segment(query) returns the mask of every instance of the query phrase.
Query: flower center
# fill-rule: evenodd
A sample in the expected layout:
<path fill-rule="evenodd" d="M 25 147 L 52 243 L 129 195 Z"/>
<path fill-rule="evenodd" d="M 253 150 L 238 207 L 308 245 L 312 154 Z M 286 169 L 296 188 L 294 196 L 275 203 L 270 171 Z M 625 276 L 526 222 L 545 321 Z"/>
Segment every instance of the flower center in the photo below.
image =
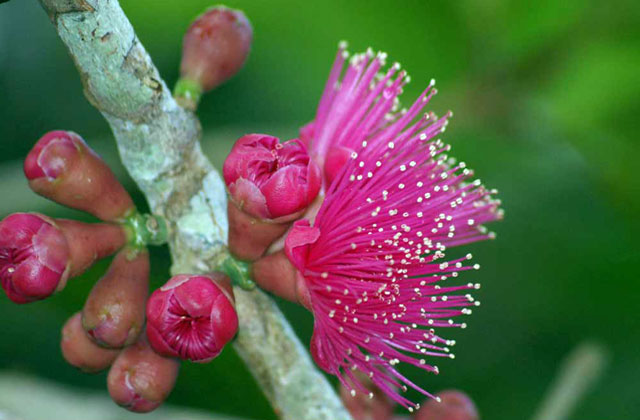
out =
<path fill-rule="evenodd" d="M 251 174 L 253 179 L 250 179 L 260 188 L 269 181 L 272 176 L 280 169 L 290 166 L 297 166 L 304 170 L 309 163 L 309 158 L 302 148 L 294 147 L 287 147 L 280 143 L 276 143 L 275 147 L 269 149 L 271 156 L 271 160 L 255 160 L 250 165 L 252 168 Z M 300 171 L 300 176 L 305 177 L 306 171 Z M 305 178 L 300 181 L 305 181 Z"/>
<path fill-rule="evenodd" d="M 21 248 L 23 249 L 15 248 L 7 248 L 0 248 L 0 277 L 4 281 L 8 281 L 15 270 L 15 266 L 19 265 L 31 255 L 31 247 Z"/>
<path fill-rule="evenodd" d="M 182 306 L 176 297 L 172 296 L 169 301 L 169 308 L 166 319 L 169 328 L 166 329 L 164 335 L 165 340 L 176 350 L 181 357 L 193 360 L 203 359 L 211 356 L 212 350 L 215 351 L 215 338 L 211 323 L 210 317 L 206 316 L 194 316 L 188 313 Z"/>

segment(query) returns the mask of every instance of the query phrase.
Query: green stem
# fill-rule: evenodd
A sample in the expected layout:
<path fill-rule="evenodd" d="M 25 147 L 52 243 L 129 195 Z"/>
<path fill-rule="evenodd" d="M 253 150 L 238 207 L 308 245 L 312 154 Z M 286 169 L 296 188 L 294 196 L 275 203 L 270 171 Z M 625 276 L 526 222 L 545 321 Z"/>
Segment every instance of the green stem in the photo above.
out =
<path fill-rule="evenodd" d="M 180 78 L 174 88 L 173 94 L 178 104 L 184 108 L 192 111 L 196 111 L 202 92 L 202 86 L 196 81 L 185 78 Z"/>
<path fill-rule="evenodd" d="M 251 278 L 251 264 L 246 262 L 235 259 L 232 255 L 228 255 L 219 266 L 218 269 L 226 274 L 231 280 L 233 284 L 245 290 L 253 290 L 256 286 L 255 282 Z"/>
<path fill-rule="evenodd" d="M 142 248 L 148 245 L 162 245 L 168 241 L 168 228 L 166 220 L 162 216 L 147 214 L 141 214 L 135 211 L 132 215 L 127 217 L 123 223 L 128 232 L 128 241 L 130 246 L 136 248 Z"/>
<path fill-rule="evenodd" d="M 573 410 L 585 396 L 602 374 L 607 362 L 607 351 L 599 345 L 594 343 L 587 342 L 579 345 L 568 355 L 560 367 L 556 377 L 546 393 L 532 420 L 563 420 L 568 418 Z"/>

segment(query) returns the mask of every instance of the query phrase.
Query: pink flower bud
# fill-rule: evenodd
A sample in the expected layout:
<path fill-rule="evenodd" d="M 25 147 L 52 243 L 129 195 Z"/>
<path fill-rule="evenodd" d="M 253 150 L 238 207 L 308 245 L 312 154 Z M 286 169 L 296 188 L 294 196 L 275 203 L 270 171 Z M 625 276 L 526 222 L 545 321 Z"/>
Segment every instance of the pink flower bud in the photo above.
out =
<path fill-rule="evenodd" d="M 13 302 L 25 303 L 45 298 L 65 287 L 68 278 L 78 275 L 88 268 L 98 259 L 111 254 L 124 245 L 126 241 L 126 235 L 120 226 L 108 224 L 89 224 L 68 220 L 54 220 L 40 214 L 32 213 L 17 213 L 9 216 L 0 222 L 0 279 L 2 287 Z"/>
<path fill-rule="evenodd" d="M 249 53 L 252 41 L 253 32 L 249 21 L 241 11 L 227 8 L 223 6 L 217 6 L 211 8 L 194 20 L 186 32 L 183 41 L 183 52 L 180 71 L 182 76 L 176 85 L 174 94 L 179 103 L 186 108 L 195 109 L 202 93 L 210 90 L 221 84 L 237 73 L 242 67 Z"/>
<path fill-rule="evenodd" d="M 148 294 L 149 272 L 149 255 L 146 250 L 136 251 L 126 248 L 118 253 L 112 262 L 108 271 L 94 286 L 85 304 L 82 314 L 83 327 L 96 343 L 106 348 L 119 348 L 135 342 L 143 328 L 145 316 L 145 305 Z"/>
<path fill-rule="evenodd" d="M 223 174 L 232 199 L 228 207 L 229 223 L 229 250 L 240 259 L 254 260 L 261 256 L 269 245 L 286 231 L 289 223 L 302 215 L 305 210 L 315 199 L 321 187 L 321 174 L 318 166 L 311 160 L 303 143 L 296 139 L 281 143 L 275 137 L 259 134 L 251 134 L 243 137 L 238 140 L 224 163 Z"/>
<path fill-rule="evenodd" d="M 223 170 L 224 178 L 233 199 L 245 211 L 251 215 L 264 219 L 290 219 L 301 213 L 315 198 L 321 186 L 320 170 L 310 159 L 306 148 L 301 141 L 296 139 L 281 143 L 275 137 L 259 134 L 251 134 L 240 138 L 235 144 L 224 164 Z"/>
<path fill-rule="evenodd" d="M 153 352 L 143 334 L 138 342 L 122 351 L 109 371 L 107 382 L 109 392 L 112 399 L 119 405 L 133 412 L 149 412 L 160 406 L 169 395 L 175 384 L 179 370 L 180 363 L 174 359 L 163 357 Z"/>
<path fill-rule="evenodd" d="M 425 402 L 424 406 L 420 408 L 414 416 L 414 420 L 479 420 L 477 408 L 469 396 L 462 392 L 454 390 L 448 390 L 438 393 L 436 399 L 430 399 Z"/>
<path fill-rule="evenodd" d="M 226 275 L 215 273 L 210 276 L 196 275 L 180 275 L 172 277 L 166 284 L 152 294 L 147 304 L 147 335 L 152 348 L 161 355 L 189 360 L 196 362 L 207 362 L 219 355 L 225 345 L 237 332 L 238 320 L 233 301 L 233 296 Z"/>
<path fill-rule="evenodd" d="M 210 90 L 227 80 L 241 69 L 249 53 L 252 41 L 253 31 L 250 23 L 242 11 L 227 8 L 223 6 L 217 6 L 211 8 L 194 20 L 185 34 L 183 42 L 183 53 L 181 65 L 181 77 L 190 79 L 199 83 L 204 91 Z"/>
<path fill-rule="evenodd" d="M 85 332 L 82 326 L 81 317 L 81 313 L 77 313 L 69 319 L 62 329 L 61 350 L 66 361 L 70 364 L 86 372 L 91 373 L 100 371 L 110 366 L 120 351 L 101 348 L 90 339 Z"/>
<path fill-rule="evenodd" d="M 37 193 L 63 205 L 90 213 L 103 220 L 110 221 L 120 220 L 134 210 L 134 205 L 129 195 L 106 164 L 83 140 L 79 135 L 68 131 L 53 131 L 44 135 L 36 144 L 27 156 L 24 163 L 24 172 L 29 181 L 30 187 Z"/>
<path fill-rule="evenodd" d="M 58 226 L 50 219 L 41 215 L 25 213 L 17 213 L 9 216 L 0 223 L 0 278 L 2 287 L 10 299 L 16 303 L 25 303 L 45 298 L 54 293 L 59 286 L 63 287 L 69 274 L 70 262 L 70 251 L 66 238 Z"/>

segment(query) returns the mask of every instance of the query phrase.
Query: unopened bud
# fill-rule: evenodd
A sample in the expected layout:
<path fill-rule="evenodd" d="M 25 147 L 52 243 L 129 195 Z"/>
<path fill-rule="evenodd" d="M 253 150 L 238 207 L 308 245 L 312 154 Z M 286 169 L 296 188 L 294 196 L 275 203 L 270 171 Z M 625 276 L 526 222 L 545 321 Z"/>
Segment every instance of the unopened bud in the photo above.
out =
<path fill-rule="evenodd" d="M 126 236 L 119 226 L 107 224 L 89 224 L 67 220 L 54 220 L 43 215 L 34 213 L 14 213 L 0 222 L 0 279 L 2 287 L 13 302 L 25 303 L 45 298 L 65 287 L 68 278 L 76 276 L 91 266 L 96 259 L 112 254 L 126 242 Z"/>
<path fill-rule="evenodd" d="M 44 135 L 31 150 L 24 162 L 24 172 L 29 181 L 30 187 L 37 193 L 63 205 L 90 213 L 103 220 L 108 221 L 122 220 L 126 216 L 134 211 L 134 205 L 129 195 L 104 161 L 75 133 L 67 131 L 53 131 Z"/>
<path fill-rule="evenodd" d="M 207 362 L 219 355 L 226 343 L 235 336 L 238 326 L 238 320 L 233 301 L 233 293 L 227 277 L 219 273 L 215 273 L 210 276 L 196 275 L 178 275 L 171 278 L 164 286 L 153 292 L 147 304 L 147 335 L 153 349 L 164 356 L 175 357 L 196 362 Z"/>
<path fill-rule="evenodd" d="M 259 134 L 249 134 L 237 140 L 223 166 L 223 175 L 233 200 L 247 213 L 257 218 L 268 219 L 292 220 L 304 210 L 314 200 L 320 189 L 321 183 L 319 168 L 310 158 L 305 147 L 300 140 L 295 139 L 282 143 L 275 137 Z"/>
<path fill-rule="evenodd" d="M 24 213 L 17 213 L 9 216 L 0 222 L 0 278 L 2 287 L 10 299 L 16 303 L 25 303 L 45 298 L 54 293 L 60 285 L 64 286 L 68 276 L 70 253 L 66 238 L 57 225 L 50 219 L 40 215 Z"/>
<path fill-rule="evenodd" d="M 139 251 L 126 248 L 118 253 L 112 262 L 108 271 L 94 286 L 85 304 L 82 314 L 83 327 L 96 343 L 108 348 L 118 348 L 131 344 L 136 341 L 144 325 L 145 313 L 145 305 L 148 294 L 149 272 L 149 256 L 146 250 Z"/>
<path fill-rule="evenodd" d="M 182 106 L 192 109 L 196 108 L 201 93 L 213 89 L 237 73 L 242 67 L 249 53 L 252 41 L 252 27 L 243 12 L 227 8 L 223 6 L 217 6 L 211 8 L 195 19 L 185 34 L 183 41 L 183 52 L 181 64 L 181 77 L 175 88 L 175 96 Z"/>
<path fill-rule="evenodd" d="M 321 187 L 321 174 L 318 166 L 311 160 L 303 143 L 296 139 L 281 143 L 275 137 L 259 134 L 252 134 L 239 138 L 223 165 L 223 175 L 230 194 L 233 206 L 229 205 L 229 216 L 230 222 L 229 245 L 231 251 L 240 258 L 252 260 L 261 256 L 269 245 L 286 231 L 289 223 L 302 215 L 307 207 L 314 201 Z"/>
<path fill-rule="evenodd" d="M 479 420 L 477 408 L 469 396 L 462 392 L 454 390 L 448 390 L 439 393 L 436 400 L 432 399 L 427 400 L 414 416 L 414 420 Z"/>
<path fill-rule="evenodd" d="M 150 412 L 162 404 L 171 392 L 175 384 L 180 366 L 177 360 L 163 357 L 157 354 L 152 350 L 143 334 L 137 343 L 124 349 L 116 359 L 109 372 L 107 380 L 108 389 L 111 397 L 117 404 L 133 412 Z"/>
<path fill-rule="evenodd" d="M 82 326 L 81 317 L 81 313 L 76 313 L 67 321 L 62 330 L 61 348 L 63 356 L 68 363 L 86 372 L 91 373 L 100 371 L 110 366 L 117 356 L 120 351 L 101 348 L 92 341 L 86 334 Z"/>

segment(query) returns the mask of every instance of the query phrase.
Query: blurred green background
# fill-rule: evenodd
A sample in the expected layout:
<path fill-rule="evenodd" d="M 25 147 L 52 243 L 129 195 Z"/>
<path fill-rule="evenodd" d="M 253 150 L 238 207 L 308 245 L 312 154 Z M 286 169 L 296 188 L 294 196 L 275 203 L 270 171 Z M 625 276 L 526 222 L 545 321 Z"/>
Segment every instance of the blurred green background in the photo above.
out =
<path fill-rule="evenodd" d="M 312 118 L 339 39 L 350 40 L 350 50 L 381 49 L 403 65 L 413 79 L 402 97 L 409 103 L 433 76 L 440 92 L 430 106 L 438 113 L 451 109 L 456 113 L 444 138 L 453 145 L 453 155 L 468 163 L 488 186 L 499 188 L 506 212 L 505 221 L 493 226 L 498 240 L 469 247 L 484 269 L 464 276 L 463 281 L 480 281 L 484 286 L 476 295 L 483 303 L 468 320 L 469 328 L 451 334 L 458 342 L 455 361 L 441 360 L 439 377 L 410 371 L 410 376 L 431 392 L 453 387 L 464 389 L 475 399 L 485 420 L 527 419 L 532 413 L 566 353 L 585 338 L 605 345 L 611 360 L 603 378 L 573 414 L 572 419 L 640 419 L 640 318 L 638 314 L 640 269 L 640 140 L 640 2 L 634 0 L 610 2 L 567 0 L 518 1 L 486 0 L 388 2 L 379 0 L 338 1 L 232 0 L 226 4 L 245 10 L 254 26 L 255 42 L 247 66 L 237 77 L 204 98 L 199 112 L 205 132 L 205 149 L 219 168 L 234 139 L 247 132 L 262 131 L 287 139 Z M 76 70 L 36 0 L 13 0 L 0 7 L 0 217 L 16 211 L 37 210 L 56 216 L 79 216 L 30 194 L 21 173 L 21 160 L 43 132 L 58 128 L 78 131 L 115 166 L 135 191 L 122 171 L 107 124 L 85 99 Z M 91 286 L 108 265 L 104 261 L 68 285 L 64 292 L 43 302 L 18 307 L 0 295 L 0 370 L 24 372 L 105 394 L 105 375 L 87 376 L 64 363 L 58 350 L 59 328 L 80 307 Z M 259 419 L 274 419 L 268 404 L 231 348 L 209 365 L 185 364 L 170 403 Z M 177 77 L 182 34 L 192 18 L 210 4 L 207 0 L 121 0 L 122 5 L 166 81 L 172 86 Z M 294 305 L 282 304 L 305 344 L 311 336 L 312 317 Z M 167 250 L 153 250 L 153 280 L 155 288 L 167 279 Z"/>

